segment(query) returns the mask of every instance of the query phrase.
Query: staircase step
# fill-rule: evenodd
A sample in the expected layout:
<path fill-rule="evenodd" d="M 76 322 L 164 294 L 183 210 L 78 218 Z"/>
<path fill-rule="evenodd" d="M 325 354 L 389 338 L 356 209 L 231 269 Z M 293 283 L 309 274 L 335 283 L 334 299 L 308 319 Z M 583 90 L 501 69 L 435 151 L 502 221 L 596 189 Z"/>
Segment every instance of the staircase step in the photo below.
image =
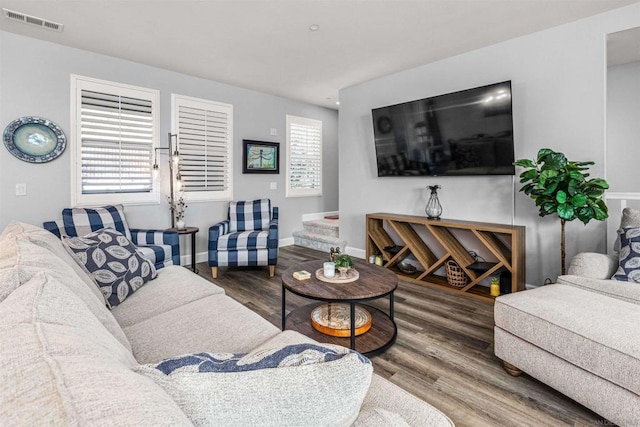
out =
<path fill-rule="evenodd" d="M 331 219 L 318 219 L 320 220 L 304 221 L 303 224 L 304 231 L 315 234 L 320 235 L 331 236 L 337 238 L 339 237 L 339 221 Z"/>
<path fill-rule="evenodd" d="M 318 234 L 304 230 L 302 231 L 296 231 L 292 233 L 294 240 L 294 244 L 297 245 L 329 253 L 331 247 L 340 247 L 341 251 L 344 251 L 347 242 L 336 237 L 323 234 Z"/>

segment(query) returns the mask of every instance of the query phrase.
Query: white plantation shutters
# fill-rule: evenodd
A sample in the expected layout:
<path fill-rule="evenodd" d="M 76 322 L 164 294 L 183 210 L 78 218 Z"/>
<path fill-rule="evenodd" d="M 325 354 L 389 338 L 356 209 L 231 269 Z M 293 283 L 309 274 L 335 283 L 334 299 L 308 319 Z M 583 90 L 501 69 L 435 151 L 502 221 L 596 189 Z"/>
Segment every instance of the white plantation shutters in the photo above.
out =
<path fill-rule="evenodd" d="M 172 131 L 178 135 L 178 147 L 180 154 L 179 170 L 183 183 L 183 187 L 187 200 L 193 201 L 220 200 L 232 200 L 232 147 L 233 109 L 232 105 L 178 95 L 173 94 L 172 98 L 173 116 Z"/>
<path fill-rule="evenodd" d="M 152 168 L 154 147 L 158 138 L 158 91 L 140 88 L 76 76 L 72 76 L 72 88 L 75 98 L 72 117 L 76 120 L 73 129 L 74 157 L 72 201 L 74 205 L 90 204 L 158 202 L 158 196 L 154 190 Z"/>
<path fill-rule="evenodd" d="M 286 197 L 311 196 L 317 196 L 322 195 L 322 121 L 287 115 L 286 119 L 287 135 L 287 186 Z"/>
<path fill-rule="evenodd" d="M 127 97 L 92 91 L 82 90 L 81 95 L 82 193 L 86 194 L 107 192 L 108 193 L 150 192 L 152 188 L 151 162 L 153 149 L 152 106 L 151 100 Z"/>

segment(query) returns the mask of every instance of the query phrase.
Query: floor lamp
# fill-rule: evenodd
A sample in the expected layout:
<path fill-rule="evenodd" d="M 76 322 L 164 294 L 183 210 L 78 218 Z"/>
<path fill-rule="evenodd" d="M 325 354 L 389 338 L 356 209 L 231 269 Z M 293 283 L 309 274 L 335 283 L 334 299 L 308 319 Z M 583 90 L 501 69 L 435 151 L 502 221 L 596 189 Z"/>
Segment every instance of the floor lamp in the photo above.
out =
<path fill-rule="evenodd" d="M 175 228 L 175 207 L 174 178 L 179 190 L 182 184 L 181 177 L 179 170 L 179 153 L 177 145 L 177 134 L 168 133 L 168 147 L 156 147 L 154 150 L 154 161 L 153 168 L 154 176 L 157 176 L 159 168 L 157 160 L 157 150 L 166 150 L 170 153 L 169 160 L 170 191 L 169 199 L 171 220 L 171 228 Z M 176 174 L 174 176 L 174 168 L 177 170 Z M 175 137 L 175 151 L 173 143 Z"/>

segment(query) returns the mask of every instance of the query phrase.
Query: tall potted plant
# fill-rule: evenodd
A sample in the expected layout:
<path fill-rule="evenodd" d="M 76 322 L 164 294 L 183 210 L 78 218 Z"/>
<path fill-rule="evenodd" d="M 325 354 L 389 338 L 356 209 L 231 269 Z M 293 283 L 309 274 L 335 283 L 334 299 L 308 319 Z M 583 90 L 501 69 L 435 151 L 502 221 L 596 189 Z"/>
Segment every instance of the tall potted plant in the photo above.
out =
<path fill-rule="evenodd" d="M 548 215 L 557 214 L 561 223 L 561 267 L 562 275 L 566 274 L 565 261 L 566 254 L 565 247 L 565 222 L 578 219 L 586 225 L 590 220 L 595 219 L 601 221 L 608 217 L 608 209 L 602 197 L 609 184 L 602 178 L 589 178 L 588 167 L 595 162 L 582 162 L 568 161 L 565 155 L 547 148 L 539 149 L 536 160 L 525 159 L 517 160 L 514 165 L 524 167 L 525 171 L 520 174 L 520 183 L 524 184 L 520 190 L 532 198 L 539 209 L 539 215 L 543 217 Z"/>

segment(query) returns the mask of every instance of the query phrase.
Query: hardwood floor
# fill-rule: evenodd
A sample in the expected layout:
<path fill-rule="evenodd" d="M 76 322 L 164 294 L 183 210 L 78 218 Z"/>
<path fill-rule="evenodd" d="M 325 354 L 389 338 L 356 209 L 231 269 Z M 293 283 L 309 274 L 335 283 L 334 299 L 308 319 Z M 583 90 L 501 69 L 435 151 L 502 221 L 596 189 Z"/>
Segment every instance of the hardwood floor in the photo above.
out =
<path fill-rule="evenodd" d="M 397 342 L 383 354 L 371 358 L 375 372 L 446 413 L 459 426 L 594 426 L 613 425 L 601 417 L 547 386 L 524 374 L 520 377 L 510 377 L 503 369 L 500 361 L 493 353 L 493 304 L 401 281 L 395 295 L 395 317 L 398 327 Z M 281 247 L 275 277 L 269 279 L 267 268 L 220 268 L 218 278 L 214 280 L 205 262 L 198 265 L 201 276 L 223 287 L 228 295 L 261 315 L 277 326 L 281 326 L 281 284 L 279 273 L 294 265 L 307 261 L 328 257 L 325 253 L 296 246 Z M 303 305 L 310 301 L 287 293 L 287 310 Z M 371 304 L 386 311 L 388 306 L 387 299 Z"/>

